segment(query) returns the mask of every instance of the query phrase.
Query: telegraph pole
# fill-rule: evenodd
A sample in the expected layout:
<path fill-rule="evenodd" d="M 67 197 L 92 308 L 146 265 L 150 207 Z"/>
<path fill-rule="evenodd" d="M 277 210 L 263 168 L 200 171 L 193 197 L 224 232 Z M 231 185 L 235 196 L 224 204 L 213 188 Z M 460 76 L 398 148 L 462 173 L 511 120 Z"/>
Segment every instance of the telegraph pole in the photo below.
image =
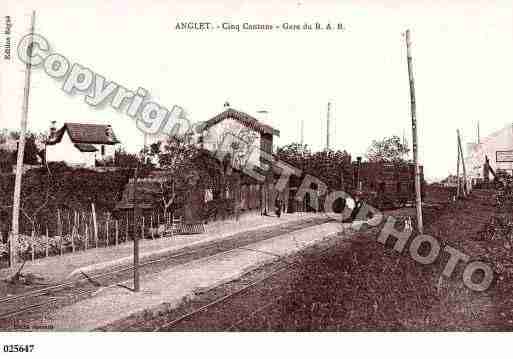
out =
<path fill-rule="evenodd" d="M 300 128 L 300 142 L 303 146 L 304 142 L 304 121 L 305 120 L 301 119 Z"/>
<path fill-rule="evenodd" d="M 327 119 L 326 138 L 326 149 L 329 150 L 330 148 L 330 110 L 331 104 L 332 103 L 328 102 L 327 107 Z"/>
<path fill-rule="evenodd" d="M 457 193 L 456 198 L 459 199 L 460 195 L 461 182 L 460 173 L 460 162 L 461 156 L 459 148 L 459 142 L 457 142 L 457 149 L 458 153 L 457 164 Z"/>
<path fill-rule="evenodd" d="M 406 29 L 407 62 L 409 78 L 410 94 L 411 111 L 412 127 L 413 157 L 415 169 L 415 180 L 416 202 L 416 206 L 418 230 L 420 234 L 423 234 L 422 200 L 421 193 L 420 170 L 418 160 L 418 143 L 417 130 L 416 107 L 415 93 L 411 50 L 410 31 Z"/>
<path fill-rule="evenodd" d="M 25 78 L 24 93 L 21 124 L 20 127 L 20 135 L 18 145 L 14 194 L 13 201 L 12 224 L 12 230 L 9 243 L 10 253 L 10 266 L 13 267 L 16 263 L 17 240 L 19 235 L 19 223 L 21 188 L 24 157 L 25 142 L 27 127 L 29 100 L 31 69 L 31 63 L 30 61 L 26 64 L 25 71 Z M 35 19 L 35 11 L 32 11 L 30 35 L 34 33 Z M 30 45 L 28 49 L 28 55 L 31 60 L 32 54 L 32 45 Z"/>
<path fill-rule="evenodd" d="M 133 207 L 134 219 L 133 242 L 133 264 L 134 270 L 133 274 L 134 288 L 134 292 L 139 292 L 140 290 L 139 260 L 139 239 L 137 234 L 138 224 L 138 220 L 140 216 L 138 208 L 137 190 L 138 182 L 138 167 L 136 167 L 135 171 L 133 188 L 134 192 L 134 202 Z"/>
<path fill-rule="evenodd" d="M 147 134 L 145 131 L 143 135 L 144 136 L 143 139 L 144 157 L 144 164 L 148 163 L 147 162 L 148 151 L 149 149 L 147 147 Z"/>
<path fill-rule="evenodd" d="M 466 171 L 464 159 L 461 142 L 460 133 L 459 129 L 457 129 L 458 147 L 459 153 L 461 157 L 461 161 L 463 173 L 463 181 L 464 179 L 463 186 L 463 195 L 465 196 L 468 194 L 467 181 Z"/>
<path fill-rule="evenodd" d="M 402 140 L 402 144 L 404 149 L 406 149 L 407 146 L 406 133 L 405 129 L 403 129 Z M 405 160 L 408 160 L 408 154 L 405 152 L 402 157 L 404 161 Z"/>

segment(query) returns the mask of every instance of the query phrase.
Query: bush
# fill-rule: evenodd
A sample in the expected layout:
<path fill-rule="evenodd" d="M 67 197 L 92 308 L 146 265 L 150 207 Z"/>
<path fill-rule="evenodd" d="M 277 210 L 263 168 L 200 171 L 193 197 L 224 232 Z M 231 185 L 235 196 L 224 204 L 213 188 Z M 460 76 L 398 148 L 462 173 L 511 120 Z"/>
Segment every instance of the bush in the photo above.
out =
<path fill-rule="evenodd" d="M 91 212 L 91 203 L 95 203 L 97 214 L 113 211 L 117 201 L 121 199 L 122 192 L 129 179 L 133 174 L 133 169 L 111 171 L 102 173 L 87 169 L 71 169 L 63 163 L 53 163 L 46 167 L 30 170 L 23 176 L 22 191 L 22 213 L 20 217 L 20 232 L 29 234 L 32 230 L 34 225 L 41 233 L 48 225 L 50 233 L 56 233 L 57 209 L 63 212 Z M 0 222 L 7 222 L 10 228 L 10 218 L 12 211 L 12 207 L 14 184 L 14 176 L 1 176 L 0 181 Z"/>

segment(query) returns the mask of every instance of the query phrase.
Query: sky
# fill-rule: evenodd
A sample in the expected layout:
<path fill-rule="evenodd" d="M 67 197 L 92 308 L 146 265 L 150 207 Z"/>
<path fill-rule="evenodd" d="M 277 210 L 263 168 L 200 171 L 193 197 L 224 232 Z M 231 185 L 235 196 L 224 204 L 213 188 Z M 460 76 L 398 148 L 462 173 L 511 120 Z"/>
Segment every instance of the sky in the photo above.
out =
<path fill-rule="evenodd" d="M 304 140 L 315 150 L 326 147 L 326 111 L 328 101 L 332 103 L 331 120 L 332 148 L 347 150 L 355 157 L 364 154 L 373 140 L 393 135 L 411 137 L 410 101 L 404 30 L 411 29 L 419 138 L 419 154 L 427 179 L 438 179 L 455 172 L 457 156 L 456 129 L 461 129 L 463 143 L 476 141 L 478 120 L 482 137 L 513 122 L 511 99 L 513 79 L 513 1 L 453 0 L 448 6 L 445 1 L 398 0 L 382 1 L 262 1 L 258 2 L 227 0 L 202 1 L 56 1 L 6 0 L 0 6 L 0 30 L 5 27 L 4 16 L 9 15 L 13 24 L 11 38 L 11 60 L 0 60 L 0 127 L 17 128 L 21 118 L 24 78 L 24 66 L 16 56 L 17 41 L 29 31 L 31 10 L 36 10 L 36 32 L 47 38 L 52 50 L 131 90 L 141 87 L 147 89 L 152 100 L 170 109 L 174 104 L 185 108 L 193 121 L 204 121 L 221 112 L 227 100 L 233 108 L 249 113 L 280 130 L 279 145 L 300 141 L 300 122 L 304 120 Z M 83 94 L 68 95 L 62 91 L 62 81 L 51 78 L 40 68 L 33 68 L 28 123 L 32 131 L 47 130 L 51 121 L 111 124 L 126 150 L 137 151 L 143 145 L 143 138 L 134 121 L 123 112 L 108 107 L 97 109 L 85 103 Z M 175 30 L 176 23 L 195 21 L 269 24 L 344 23 L 345 31 L 196 31 Z M 260 109 L 268 111 L 266 115 L 257 113 Z M 0 35 L 2 45 L 6 36 Z"/>

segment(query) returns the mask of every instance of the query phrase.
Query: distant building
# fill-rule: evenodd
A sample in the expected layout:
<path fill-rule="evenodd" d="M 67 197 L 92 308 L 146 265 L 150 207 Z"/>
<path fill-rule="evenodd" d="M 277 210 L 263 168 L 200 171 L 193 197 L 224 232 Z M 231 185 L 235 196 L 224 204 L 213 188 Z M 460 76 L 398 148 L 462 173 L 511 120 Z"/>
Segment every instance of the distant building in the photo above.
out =
<path fill-rule="evenodd" d="M 475 182 L 484 179 L 484 172 L 485 157 L 488 157 L 490 165 L 494 171 L 499 173 L 504 171 L 512 175 L 513 169 L 513 124 L 510 124 L 502 129 L 493 133 L 487 137 L 480 140 L 480 143 L 467 143 L 465 163 L 468 180 Z M 492 179 L 492 175 L 488 173 L 489 179 Z"/>
<path fill-rule="evenodd" d="M 46 144 L 45 155 L 46 162 L 64 162 L 71 166 L 95 167 L 98 161 L 106 162 L 114 158 L 116 146 L 119 142 L 116 137 L 110 125 L 87 124 L 75 123 L 66 123 L 59 130 L 51 129 L 50 136 Z"/>
<path fill-rule="evenodd" d="M 456 188 L 457 186 L 458 181 L 458 177 L 454 175 L 449 175 L 449 176 L 441 181 L 440 180 L 440 185 L 442 185 L 444 187 L 449 187 Z M 461 179 L 461 175 L 460 173 L 460 177 Z"/>

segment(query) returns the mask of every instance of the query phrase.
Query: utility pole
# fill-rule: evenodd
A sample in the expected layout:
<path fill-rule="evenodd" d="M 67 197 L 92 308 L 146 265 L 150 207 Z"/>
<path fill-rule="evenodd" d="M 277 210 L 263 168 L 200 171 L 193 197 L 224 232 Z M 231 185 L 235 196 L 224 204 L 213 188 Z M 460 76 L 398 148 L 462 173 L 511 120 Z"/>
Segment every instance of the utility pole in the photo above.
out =
<path fill-rule="evenodd" d="M 139 238 L 137 234 L 138 224 L 138 219 L 140 215 L 138 208 L 137 190 L 138 182 L 138 166 L 135 170 L 133 189 L 134 197 L 133 211 L 134 215 L 133 244 L 133 264 L 134 270 L 133 274 L 134 288 L 134 292 L 139 292 L 140 290 L 139 262 Z"/>
<path fill-rule="evenodd" d="M 363 157 L 359 156 L 357 158 L 357 167 L 355 184 L 355 188 L 357 192 L 361 192 L 361 185 L 360 178 L 361 164 L 362 158 Z"/>
<path fill-rule="evenodd" d="M 22 115 L 18 145 L 16 169 L 14 194 L 13 201 L 12 224 L 12 230 L 9 243 L 10 253 L 10 266 L 13 267 L 16 263 L 17 242 L 19 234 L 19 216 L 20 212 L 22 176 L 23 169 L 25 142 L 26 134 L 29 102 L 31 65 L 30 61 L 26 64 L 25 71 L 25 79 Z M 35 11 L 32 11 L 30 35 L 34 33 L 35 19 Z M 28 49 L 28 55 L 31 60 L 32 54 L 32 45 L 30 45 Z"/>
<path fill-rule="evenodd" d="M 418 157 L 418 144 L 417 129 L 416 108 L 415 91 L 411 50 L 410 33 L 409 28 L 406 32 L 407 60 L 409 78 L 411 111 L 412 127 L 412 135 L 413 157 L 415 169 L 415 180 L 416 202 L 417 222 L 419 234 L 423 234 L 422 198 L 421 194 L 420 171 Z"/>
<path fill-rule="evenodd" d="M 145 165 L 147 162 L 148 151 L 149 149 L 147 147 L 147 134 L 145 131 L 143 135 L 144 136 L 143 138 L 144 160 L 143 160 Z"/>
<path fill-rule="evenodd" d="M 460 133 L 459 129 L 457 129 L 458 147 L 459 152 L 461 157 L 461 161 L 463 172 L 463 195 L 465 196 L 468 194 L 467 181 L 466 171 L 464 159 L 461 142 Z"/>
<path fill-rule="evenodd" d="M 480 144 L 480 123 L 478 120 L 477 125 L 477 141 L 478 139 L 477 143 Z"/>
<path fill-rule="evenodd" d="M 461 157 L 459 147 L 459 142 L 457 142 L 457 149 L 458 153 L 457 164 L 457 194 L 456 198 L 459 199 L 460 195 L 461 182 L 460 175 L 460 163 Z"/>
<path fill-rule="evenodd" d="M 326 149 L 329 150 L 330 148 L 330 108 L 331 104 L 332 103 L 328 102 L 327 107 L 327 119 L 326 138 Z"/>
<path fill-rule="evenodd" d="M 304 121 L 305 120 L 301 119 L 300 128 L 300 142 L 303 146 L 304 142 Z"/>
<path fill-rule="evenodd" d="M 402 144 L 404 150 L 406 147 L 406 140 L 405 129 L 403 129 L 402 140 Z M 407 160 L 407 156 L 408 157 L 407 153 L 404 153 L 402 157 L 404 159 L 402 160 Z"/>

